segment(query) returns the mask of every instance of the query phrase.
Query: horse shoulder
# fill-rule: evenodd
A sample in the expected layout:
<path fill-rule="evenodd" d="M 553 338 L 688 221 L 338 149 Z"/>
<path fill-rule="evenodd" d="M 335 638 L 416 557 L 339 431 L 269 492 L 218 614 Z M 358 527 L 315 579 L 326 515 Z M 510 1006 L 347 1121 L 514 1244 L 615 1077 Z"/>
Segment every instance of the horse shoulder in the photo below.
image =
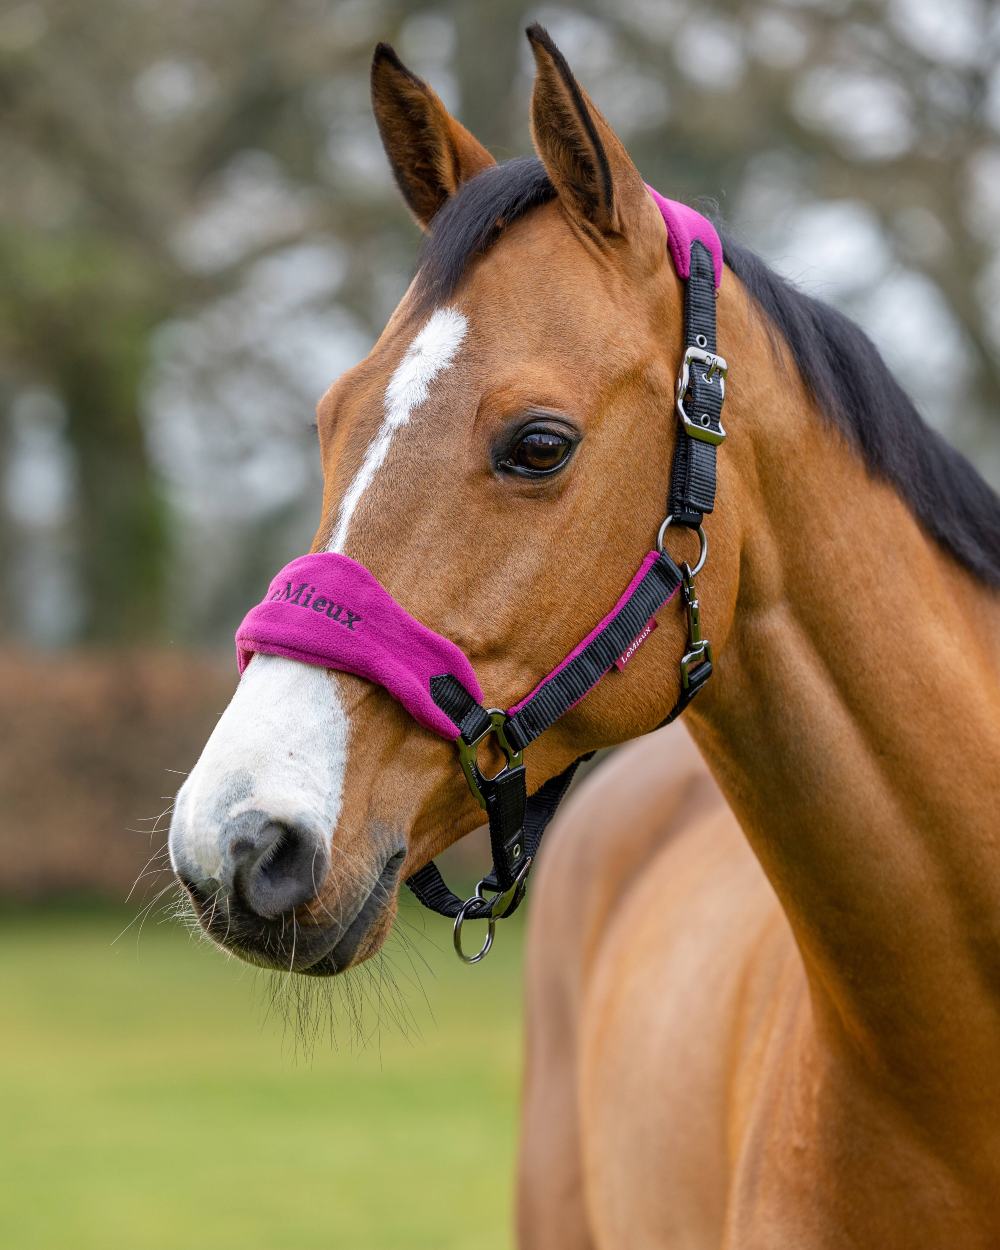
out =
<path fill-rule="evenodd" d="M 520 1202 L 522 1247 L 627 1244 L 642 1226 L 700 1230 L 706 1244 L 719 1245 L 725 1216 L 730 1150 L 758 1109 L 752 1093 L 757 1036 L 772 1004 L 773 976 L 800 978 L 794 945 L 772 891 L 699 754 L 681 728 L 673 727 L 621 749 L 581 784 L 551 836 L 534 888 L 527 952 L 527 1055 Z M 635 1152 L 636 1133 L 650 1148 Z"/>
<path fill-rule="evenodd" d="M 559 982 L 576 981 L 592 958 L 609 921 L 637 879 L 675 833 L 723 801 L 700 755 L 682 726 L 672 726 L 625 745 L 591 771 L 569 797 L 551 829 L 532 883 L 532 906 L 528 932 L 528 978 L 537 970 L 559 967 Z"/>

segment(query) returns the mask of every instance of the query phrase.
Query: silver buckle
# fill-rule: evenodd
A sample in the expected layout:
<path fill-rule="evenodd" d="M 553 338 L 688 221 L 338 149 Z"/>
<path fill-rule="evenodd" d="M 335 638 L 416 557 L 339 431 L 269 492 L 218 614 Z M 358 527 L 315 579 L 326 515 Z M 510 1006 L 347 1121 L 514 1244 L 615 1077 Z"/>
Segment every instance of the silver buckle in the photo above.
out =
<path fill-rule="evenodd" d="M 702 640 L 685 653 L 680 662 L 681 685 L 683 690 L 689 690 L 691 682 L 691 670 L 705 663 L 711 663 L 713 658 L 711 643 L 707 640 Z"/>
<path fill-rule="evenodd" d="M 507 714 L 503 709 L 490 708 L 485 710 L 490 721 L 490 725 L 470 743 L 459 737 L 457 743 L 461 766 L 473 795 L 482 808 L 486 810 L 486 801 L 481 788 L 482 781 L 495 781 L 510 768 L 518 767 L 522 762 L 522 752 L 514 750 L 506 735 L 505 729 Z M 477 752 L 478 745 L 491 734 L 495 735 L 498 744 L 505 757 L 505 765 L 492 777 L 486 777 L 478 767 Z"/>
<path fill-rule="evenodd" d="M 676 408 L 686 434 L 700 441 L 713 445 L 720 445 L 727 435 L 720 422 L 719 430 L 711 429 L 709 414 L 705 413 L 693 418 L 685 411 L 684 400 L 690 385 L 692 364 L 696 362 L 707 366 L 705 378 L 710 383 L 715 376 L 719 377 L 720 395 L 724 401 L 725 384 L 728 373 L 728 365 L 725 359 L 719 355 L 698 347 L 688 346 L 685 350 L 677 386 Z"/>

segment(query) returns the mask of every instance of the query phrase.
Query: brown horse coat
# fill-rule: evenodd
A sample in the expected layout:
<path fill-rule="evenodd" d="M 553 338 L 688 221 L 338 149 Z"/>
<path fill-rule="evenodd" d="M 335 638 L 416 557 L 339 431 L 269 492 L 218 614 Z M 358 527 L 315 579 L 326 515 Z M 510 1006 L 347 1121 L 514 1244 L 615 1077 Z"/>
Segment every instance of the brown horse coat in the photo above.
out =
<path fill-rule="evenodd" d="M 717 307 L 720 349 L 730 364 L 717 510 L 705 523 L 712 552 L 698 585 L 718 671 L 685 719 L 740 825 L 740 835 L 676 734 L 650 737 L 607 766 L 575 804 L 537 891 L 531 959 L 532 1042 L 521 1213 L 523 1245 L 754 1250 L 874 1247 L 982 1250 L 1000 1243 L 1000 502 L 962 459 L 925 428 L 865 338 L 843 318 L 792 291 L 732 243 Z M 500 167 L 386 48 L 372 67 L 376 114 L 399 185 L 430 238 L 419 275 L 366 360 L 333 384 L 317 410 L 325 490 L 315 545 L 361 561 L 413 615 L 464 648 L 491 703 L 510 708 L 615 602 L 661 524 L 677 421 L 672 404 L 681 346 L 682 289 L 664 248 L 663 223 L 627 153 L 543 31 L 534 27 L 533 135 L 540 162 Z M 433 739 L 376 685 L 272 656 L 256 656 L 177 800 L 170 840 L 173 861 L 208 931 L 246 958 L 319 976 L 375 954 L 392 927 L 399 881 L 480 821 L 449 742 Z M 529 785 L 536 788 L 585 751 L 635 738 L 659 724 L 677 699 L 686 623 L 669 610 L 641 649 L 528 750 Z M 529 440 L 539 431 L 563 455 L 541 466 Z M 691 536 L 669 531 L 671 554 L 692 558 Z"/>

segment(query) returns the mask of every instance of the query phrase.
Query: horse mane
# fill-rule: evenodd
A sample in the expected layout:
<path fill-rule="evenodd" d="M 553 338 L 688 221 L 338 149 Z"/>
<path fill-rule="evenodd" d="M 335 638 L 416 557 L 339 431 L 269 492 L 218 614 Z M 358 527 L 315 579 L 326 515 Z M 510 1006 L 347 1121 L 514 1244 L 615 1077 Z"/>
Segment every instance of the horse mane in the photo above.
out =
<path fill-rule="evenodd" d="M 985 584 L 1000 588 L 1000 499 L 972 465 L 922 418 L 866 334 L 855 323 L 834 308 L 798 290 L 751 251 L 720 230 L 726 265 L 741 281 L 760 310 L 786 342 L 801 377 L 823 413 L 855 446 L 873 475 L 892 484 L 928 533 L 950 554 Z M 413 293 L 418 305 L 428 310 L 453 297 L 469 264 L 493 245 L 508 225 L 557 195 L 540 161 L 533 157 L 513 159 L 483 171 L 465 183 L 434 217 L 422 250 Z"/>
<path fill-rule="evenodd" d="M 924 421 L 887 366 L 872 341 L 853 321 L 832 307 L 799 291 L 747 248 L 722 235 L 726 266 L 738 277 L 760 309 L 785 340 L 803 380 L 823 412 L 856 446 L 872 474 L 892 484 L 930 535 L 984 583 L 1000 588 L 1000 499 L 969 461 Z"/>
<path fill-rule="evenodd" d="M 535 207 L 556 198 L 556 192 L 541 161 L 534 156 L 513 159 L 485 169 L 461 185 L 458 191 L 444 203 L 432 220 L 421 251 L 413 295 L 420 309 L 428 312 L 453 296 L 470 262 L 487 251 L 498 240 L 504 229 Z"/>

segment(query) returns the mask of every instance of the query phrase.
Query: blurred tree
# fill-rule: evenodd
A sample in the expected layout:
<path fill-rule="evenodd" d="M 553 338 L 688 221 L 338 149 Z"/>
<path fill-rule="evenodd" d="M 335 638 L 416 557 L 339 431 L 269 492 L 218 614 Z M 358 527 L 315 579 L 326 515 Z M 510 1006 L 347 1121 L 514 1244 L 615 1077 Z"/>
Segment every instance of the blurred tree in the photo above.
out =
<path fill-rule="evenodd" d="M 0 160 L 6 176 L 0 218 L 0 404 L 0 463 L 8 505 L 0 517 L 0 578 L 18 586 L 35 566 L 58 566 L 79 607 L 59 640 L 151 638 L 158 629 L 195 639 L 220 635 L 271 563 L 307 540 L 315 506 L 316 464 L 308 418 L 319 391 L 364 349 L 399 297 L 414 263 L 416 232 L 391 187 L 367 104 L 368 55 L 376 39 L 388 39 L 501 158 L 527 150 L 528 63 L 521 31 L 528 17 L 545 21 L 651 181 L 683 200 L 716 195 L 732 227 L 782 267 L 841 304 L 869 327 L 929 415 L 1000 481 L 1000 372 L 997 365 L 1000 198 L 1000 16 L 979 0 L 616 0 L 588 0 L 529 11 L 517 0 L 220 0 L 24 0 L 0 13 Z M 24 465 L 60 449 L 69 451 L 60 506 L 25 508 L 36 488 Z M 40 389 L 50 396 L 48 442 L 32 442 L 22 395 Z M 24 635 L 39 626 L 22 601 L 4 627 Z"/>
<path fill-rule="evenodd" d="M 315 103 L 346 59 L 360 82 L 367 58 L 347 35 L 352 21 L 365 48 L 372 36 L 356 5 L 341 5 L 323 15 L 314 5 L 242 2 L 208 6 L 103 0 L 87 6 L 53 0 L 45 5 L 24 4 L 0 17 L 0 96 L 5 117 L 0 144 L 6 187 L 0 230 L 0 351 L 11 377 L 26 385 L 45 385 L 62 399 L 76 472 L 71 512 L 81 639 L 106 640 L 153 636 L 162 625 L 171 552 L 169 514 L 141 418 L 154 328 L 237 290 L 248 268 L 260 257 L 307 236 L 328 233 L 343 239 L 378 220 L 363 194 L 352 197 L 349 183 L 291 215 L 277 211 L 234 256 L 213 257 L 184 248 L 184 228 L 210 204 L 234 159 L 247 152 L 270 153 L 294 197 L 297 187 L 329 187 L 329 120 Z"/>

